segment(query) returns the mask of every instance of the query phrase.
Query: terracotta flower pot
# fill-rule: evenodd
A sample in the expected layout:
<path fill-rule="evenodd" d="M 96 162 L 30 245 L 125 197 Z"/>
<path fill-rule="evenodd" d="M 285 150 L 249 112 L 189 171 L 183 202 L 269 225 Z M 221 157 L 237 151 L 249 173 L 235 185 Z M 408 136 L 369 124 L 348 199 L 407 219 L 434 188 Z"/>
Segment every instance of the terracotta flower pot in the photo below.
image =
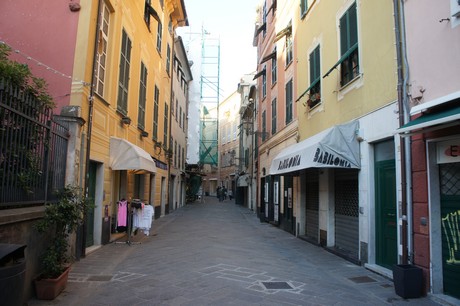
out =
<path fill-rule="evenodd" d="M 70 271 L 70 267 L 68 267 L 58 278 L 54 279 L 39 279 L 35 280 L 35 286 L 37 298 L 41 300 L 52 300 L 56 298 L 66 287 L 68 279 L 68 275 Z"/>

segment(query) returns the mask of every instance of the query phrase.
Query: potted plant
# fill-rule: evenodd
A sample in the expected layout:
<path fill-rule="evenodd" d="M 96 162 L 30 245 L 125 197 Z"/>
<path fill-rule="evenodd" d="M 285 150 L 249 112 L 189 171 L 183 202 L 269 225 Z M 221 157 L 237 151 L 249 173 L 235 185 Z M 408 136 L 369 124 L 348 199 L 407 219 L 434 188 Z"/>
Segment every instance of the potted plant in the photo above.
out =
<path fill-rule="evenodd" d="M 86 200 L 82 195 L 80 188 L 72 186 L 67 186 L 62 190 L 57 192 L 58 200 L 56 203 L 50 203 L 46 204 L 44 217 L 36 224 L 36 228 L 39 233 L 45 233 L 51 235 L 51 243 L 42 256 L 42 273 L 35 282 L 37 298 L 41 299 L 52 300 L 66 287 L 68 274 L 70 270 L 69 244 L 68 240 L 70 235 L 75 232 L 78 226 L 82 224 L 85 216 L 84 212 L 88 205 Z"/>

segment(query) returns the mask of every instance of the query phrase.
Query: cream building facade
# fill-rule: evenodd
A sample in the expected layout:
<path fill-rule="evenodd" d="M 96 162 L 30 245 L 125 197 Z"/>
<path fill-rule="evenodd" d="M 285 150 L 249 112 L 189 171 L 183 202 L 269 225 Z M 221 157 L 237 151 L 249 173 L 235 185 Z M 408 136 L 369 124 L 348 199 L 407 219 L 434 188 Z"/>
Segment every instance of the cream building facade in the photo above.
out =
<path fill-rule="evenodd" d="M 79 158 L 85 165 L 78 173 L 89 197 L 94 199 L 96 207 L 86 220 L 86 233 L 82 248 L 94 247 L 120 237 L 125 233 L 119 230 L 119 202 L 124 199 L 131 203 L 135 198 L 154 206 L 156 218 L 169 212 L 168 177 L 170 166 L 169 155 L 171 95 L 173 67 L 173 48 L 176 28 L 187 24 L 184 2 L 179 0 L 153 2 L 149 0 L 132 2 L 113 0 L 81 1 L 81 9 L 77 38 L 74 77 L 91 81 L 92 86 L 82 86 L 81 82 L 72 85 L 71 104 L 81 107 L 81 115 L 86 122 L 82 130 L 82 140 Z"/>

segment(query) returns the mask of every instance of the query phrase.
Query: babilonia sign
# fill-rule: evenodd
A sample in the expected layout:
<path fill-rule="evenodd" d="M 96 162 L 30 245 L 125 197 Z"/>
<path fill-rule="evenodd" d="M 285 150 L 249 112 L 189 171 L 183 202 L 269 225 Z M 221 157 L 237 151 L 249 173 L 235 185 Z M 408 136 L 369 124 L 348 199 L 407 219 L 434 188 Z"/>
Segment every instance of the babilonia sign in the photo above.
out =
<path fill-rule="evenodd" d="M 332 127 L 312 137 L 284 149 L 273 159 L 270 169 L 270 175 L 275 175 L 292 172 L 314 167 L 319 168 L 360 168 L 359 151 L 359 143 L 356 138 L 356 132 L 359 128 L 359 121 L 354 121 L 349 123 Z"/>
<path fill-rule="evenodd" d="M 290 168 L 295 166 L 299 166 L 301 162 L 301 156 L 302 155 L 298 154 L 294 156 L 280 161 L 279 164 L 278 170 L 282 170 Z"/>
<path fill-rule="evenodd" d="M 439 142 L 436 144 L 437 152 L 437 162 L 438 164 L 449 163 L 460 162 L 460 139 L 458 138 L 456 139 L 455 139 Z"/>

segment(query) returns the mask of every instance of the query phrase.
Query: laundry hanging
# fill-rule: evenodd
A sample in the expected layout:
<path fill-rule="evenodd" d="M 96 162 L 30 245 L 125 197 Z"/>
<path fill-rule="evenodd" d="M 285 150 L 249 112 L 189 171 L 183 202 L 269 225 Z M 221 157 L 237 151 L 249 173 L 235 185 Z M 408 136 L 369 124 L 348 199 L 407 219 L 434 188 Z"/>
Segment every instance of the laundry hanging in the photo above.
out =
<path fill-rule="evenodd" d="M 126 227 L 127 225 L 127 219 L 128 203 L 126 200 L 122 199 L 123 200 L 118 201 L 117 223 L 117 226 L 121 226 Z"/>
<path fill-rule="evenodd" d="M 138 229 L 142 231 L 145 235 L 149 235 L 149 232 L 151 227 L 154 214 L 154 210 L 152 205 L 142 203 L 142 204 L 141 208 L 135 209 L 133 213 L 133 229 Z"/>

